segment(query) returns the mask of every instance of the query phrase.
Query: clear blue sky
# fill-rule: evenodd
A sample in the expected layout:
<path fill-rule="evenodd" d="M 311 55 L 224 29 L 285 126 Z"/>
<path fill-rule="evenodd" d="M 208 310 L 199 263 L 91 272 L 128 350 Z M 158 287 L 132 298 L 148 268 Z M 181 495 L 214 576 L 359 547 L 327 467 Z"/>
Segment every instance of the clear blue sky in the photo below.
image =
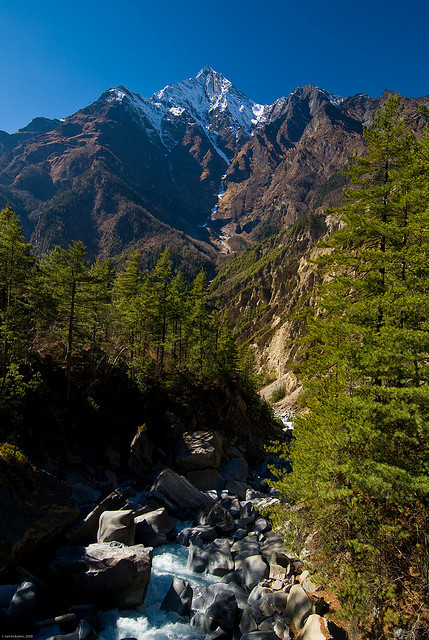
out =
<path fill-rule="evenodd" d="M 190 0 L 150 0 L 94 0 L 63 2 L 59 0 L 0 0 L 1 49 L 0 60 L 0 129 L 12 132 L 25 125 L 35 116 L 64 117 L 94 101 L 106 89 L 121 83 L 146 97 L 167 84 L 193 76 L 206 64 L 223 74 L 256 102 L 269 103 L 300 85 L 312 83 L 343 96 L 364 92 L 377 97 L 386 88 L 411 96 L 429 94 L 428 60 L 429 48 L 428 26 L 429 6 L 426 0 L 363 0 L 359 2 L 300 0 L 216 0 L 209 2 Z"/>

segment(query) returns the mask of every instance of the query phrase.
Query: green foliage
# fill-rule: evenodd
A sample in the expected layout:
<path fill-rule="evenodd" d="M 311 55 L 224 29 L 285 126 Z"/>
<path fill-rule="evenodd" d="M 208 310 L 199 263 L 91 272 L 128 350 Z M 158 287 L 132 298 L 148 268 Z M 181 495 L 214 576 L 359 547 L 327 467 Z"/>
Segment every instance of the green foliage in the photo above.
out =
<path fill-rule="evenodd" d="M 317 310 L 307 323 L 307 359 L 301 367 L 306 387 L 305 403 L 308 410 L 295 419 L 295 439 L 291 452 L 293 476 L 281 479 L 279 485 L 284 494 L 307 506 L 317 527 L 326 557 L 342 571 L 339 592 L 345 598 L 349 612 L 363 620 L 374 606 L 379 609 L 378 622 L 383 621 L 387 600 L 398 595 L 400 581 L 405 581 L 412 561 L 413 547 L 422 530 L 427 555 L 429 538 L 427 504 L 429 493 L 429 249 L 428 139 L 417 140 L 400 119 L 399 100 L 394 98 L 388 100 L 376 115 L 372 129 L 364 133 L 369 155 L 353 160 L 350 167 L 351 187 L 344 206 L 332 212 L 341 218 L 342 228 L 324 245 L 330 250 L 318 261 L 325 279 L 318 292 Z M 419 514 L 418 518 L 406 516 L 411 513 Z"/>
<path fill-rule="evenodd" d="M 285 385 L 281 385 L 272 392 L 270 399 L 271 402 L 274 403 L 278 402 L 283 399 L 286 395 L 286 389 Z"/>
<path fill-rule="evenodd" d="M 28 466 L 29 462 L 25 455 L 15 446 L 11 444 L 7 443 L 2 443 L 0 446 L 0 459 L 12 466 L 22 468 Z"/>

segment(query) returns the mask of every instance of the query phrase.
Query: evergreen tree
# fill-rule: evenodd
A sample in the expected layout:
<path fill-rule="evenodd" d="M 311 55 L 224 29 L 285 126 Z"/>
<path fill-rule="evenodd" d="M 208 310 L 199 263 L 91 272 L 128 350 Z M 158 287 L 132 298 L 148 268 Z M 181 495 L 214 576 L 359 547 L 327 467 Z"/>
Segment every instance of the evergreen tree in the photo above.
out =
<path fill-rule="evenodd" d="M 153 333 L 157 355 L 157 362 L 159 366 L 159 370 L 162 372 L 164 368 L 164 363 L 167 332 L 167 325 L 169 317 L 169 311 L 171 304 L 170 291 L 170 287 L 172 276 L 172 267 L 169 249 L 167 247 L 162 253 L 150 275 L 150 279 L 153 296 L 154 315 L 153 316 Z"/>
<path fill-rule="evenodd" d="M 30 253 L 30 245 L 25 242 L 21 226 L 16 215 L 9 205 L 0 212 L 0 333 L 2 346 L 1 355 L 1 370 L 4 381 L 10 361 L 11 351 L 15 358 L 19 356 L 20 346 L 25 345 L 28 349 L 29 337 L 31 330 L 31 318 L 30 307 L 31 303 L 30 288 L 34 260 Z"/>
<path fill-rule="evenodd" d="M 72 355 L 76 340 L 79 325 L 83 326 L 88 300 L 88 287 L 91 277 L 89 270 L 89 265 L 86 259 L 86 248 L 81 241 L 72 243 L 67 250 L 57 246 L 43 258 L 41 265 L 46 290 L 50 293 L 55 306 L 55 327 L 64 343 L 66 358 L 66 379 L 67 383 L 66 396 L 66 401 L 68 401 L 70 393 Z"/>
<path fill-rule="evenodd" d="M 429 169 L 426 140 L 418 142 L 399 117 L 399 98 L 390 98 L 378 112 L 372 128 L 364 133 L 369 155 L 354 160 L 349 171 L 353 187 L 347 193 L 348 203 L 333 212 L 341 218 L 342 226 L 327 244 L 331 250 L 320 259 L 325 281 L 318 292 L 317 311 L 308 324 L 307 359 L 302 368 L 307 388 L 305 399 L 309 412 L 301 414 L 296 421 L 295 440 L 292 450 L 293 474 L 281 482 L 282 490 L 310 507 L 322 540 L 332 560 L 332 553 L 348 558 L 341 587 L 360 616 L 367 614 L 366 605 L 395 592 L 394 578 L 407 552 L 409 562 L 414 544 L 428 545 L 426 504 L 429 493 L 429 388 L 428 384 L 429 330 L 429 214 L 427 184 Z"/>

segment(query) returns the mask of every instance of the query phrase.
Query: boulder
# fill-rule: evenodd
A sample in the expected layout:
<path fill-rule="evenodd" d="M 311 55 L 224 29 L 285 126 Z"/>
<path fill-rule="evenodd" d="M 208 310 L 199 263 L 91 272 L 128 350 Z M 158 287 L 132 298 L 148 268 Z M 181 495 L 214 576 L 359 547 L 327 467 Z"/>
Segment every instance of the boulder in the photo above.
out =
<path fill-rule="evenodd" d="M 74 502 L 66 485 L 51 475 L 39 469 L 34 469 L 27 460 L 22 463 L 8 462 L 0 458 L 0 573 L 18 564 L 24 555 L 28 554 L 35 546 L 48 541 L 64 532 L 79 515 L 78 505 Z"/>
<path fill-rule="evenodd" d="M 198 540 L 190 541 L 187 567 L 197 573 L 207 572 L 217 576 L 222 576 L 234 570 L 234 563 L 231 555 L 228 541 L 223 539 L 219 539 L 208 545 L 204 545 Z"/>
<path fill-rule="evenodd" d="M 57 553 L 49 569 L 51 586 L 57 595 L 58 600 L 69 605 L 79 602 L 81 604 L 93 604 L 102 609 L 117 608 L 121 609 L 135 607 L 144 601 L 150 577 L 152 561 L 152 550 L 139 545 L 129 547 L 117 542 L 92 544 L 87 547 L 74 546 L 61 548 Z"/>
<path fill-rule="evenodd" d="M 169 534 L 175 529 L 175 523 L 170 517 L 166 509 L 162 507 L 158 509 L 138 516 L 134 520 L 136 528 L 136 533 L 135 540 L 137 544 L 142 544 L 148 547 L 156 547 L 167 543 Z"/>
<path fill-rule="evenodd" d="M 151 459 L 154 449 L 154 445 L 148 436 L 145 428 L 140 428 L 137 432 L 132 441 L 130 447 L 130 454 L 128 462 L 128 465 L 131 471 L 136 475 L 140 477 L 145 475 L 151 467 Z"/>
<path fill-rule="evenodd" d="M 190 527 L 186 528 L 179 532 L 176 538 L 176 542 L 181 545 L 185 546 L 189 546 L 191 540 L 199 540 L 204 543 L 209 543 L 213 541 L 217 538 L 217 533 L 215 528 L 207 525 L 202 525 L 195 527 Z"/>
<path fill-rule="evenodd" d="M 161 472 L 150 490 L 148 496 L 155 499 L 166 506 L 167 510 L 174 516 L 182 520 L 193 518 L 197 511 L 203 507 L 213 502 L 210 498 L 196 488 L 184 477 L 176 473 L 169 468 L 165 468 Z"/>
<path fill-rule="evenodd" d="M 217 532 L 221 535 L 232 532 L 236 526 L 233 518 L 229 512 L 222 506 L 221 501 L 218 501 L 206 512 L 201 513 L 198 519 L 199 524 L 208 525 L 216 528 Z"/>
<path fill-rule="evenodd" d="M 40 613 L 43 600 L 42 590 L 39 584 L 29 581 L 25 581 L 19 585 L 11 600 L 7 610 L 6 616 L 7 624 L 11 625 L 22 624 L 27 624 L 35 621 Z"/>
<path fill-rule="evenodd" d="M 225 539 L 218 539 L 209 545 L 209 559 L 207 569 L 207 571 L 213 575 L 219 576 L 221 577 L 234 570 L 234 562 L 231 555 L 229 542 Z"/>
<path fill-rule="evenodd" d="M 237 560 L 236 557 L 235 564 L 236 568 L 242 570 L 244 578 L 244 586 L 247 591 L 251 591 L 256 584 L 268 577 L 269 573 L 269 567 L 261 555 L 253 555 Z"/>
<path fill-rule="evenodd" d="M 126 504 L 127 500 L 126 495 L 119 489 L 117 489 L 110 494 L 87 515 L 84 520 L 80 521 L 66 536 L 67 540 L 73 545 L 86 545 L 96 541 L 97 533 L 101 514 L 106 511 L 118 510 Z"/>
<path fill-rule="evenodd" d="M 99 636 L 89 624 L 86 620 L 81 620 L 77 628 L 74 632 L 67 634 L 55 635 L 51 636 L 48 640 L 98 640 Z"/>
<path fill-rule="evenodd" d="M 115 511 L 105 511 L 100 515 L 99 526 L 97 536 L 97 542 L 102 543 L 116 541 L 128 546 L 133 546 L 135 537 L 135 526 L 133 512 L 130 510 L 119 510 Z"/>
<path fill-rule="evenodd" d="M 244 500 L 246 497 L 246 493 L 248 488 L 246 484 L 242 482 L 235 480 L 227 480 L 225 486 L 225 487 L 228 492 L 228 494 L 236 496 L 241 500 Z"/>
<path fill-rule="evenodd" d="M 302 588 L 300 585 L 293 585 L 289 593 L 285 613 L 285 617 L 289 619 L 293 622 L 296 629 L 299 630 L 303 627 L 306 619 L 312 612 L 312 603 L 306 592 Z"/>
<path fill-rule="evenodd" d="M 209 468 L 218 469 L 221 460 L 222 452 L 222 438 L 217 432 L 203 431 L 197 431 L 193 433 L 188 432 L 184 433 L 177 446 L 177 454 L 175 460 L 175 464 L 180 471 L 186 472 Z"/>
<path fill-rule="evenodd" d="M 332 622 L 316 614 L 311 614 L 307 619 L 305 625 L 296 637 L 296 640 L 346 640 L 347 636 L 347 633 Z"/>
<path fill-rule="evenodd" d="M 160 608 L 167 611 L 171 611 L 175 612 L 179 615 L 189 617 L 190 615 L 193 595 L 193 591 L 189 583 L 174 576 L 172 584 L 163 601 Z"/>
<path fill-rule="evenodd" d="M 219 628 L 227 633 L 232 635 L 234 629 L 238 618 L 238 607 L 235 595 L 231 590 L 224 590 L 217 593 L 212 603 L 207 609 L 205 613 L 205 632 L 212 632 Z"/>
<path fill-rule="evenodd" d="M 216 469 L 211 469 L 201 469 L 193 471 L 189 471 L 186 475 L 190 482 L 201 491 L 206 491 L 210 490 L 221 491 L 225 485 L 225 480 Z"/>

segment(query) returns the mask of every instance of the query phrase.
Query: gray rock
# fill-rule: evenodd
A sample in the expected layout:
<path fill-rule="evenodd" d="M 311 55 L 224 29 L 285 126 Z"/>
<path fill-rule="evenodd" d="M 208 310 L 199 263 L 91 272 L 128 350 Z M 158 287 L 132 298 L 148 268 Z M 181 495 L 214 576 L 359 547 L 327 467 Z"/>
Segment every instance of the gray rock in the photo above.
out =
<path fill-rule="evenodd" d="M 170 514 L 178 518 L 184 520 L 193 518 L 197 511 L 203 507 L 212 503 L 212 500 L 194 486 L 184 477 L 166 467 L 159 475 L 151 489 L 148 495 L 165 505 Z"/>
<path fill-rule="evenodd" d="M 300 585 L 294 585 L 289 592 L 285 614 L 285 617 L 292 620 L 296 629 L 299 630 L 303 627 L 306 619 L 312 612 L 312 604 L 308 596 Z"/>
<path fill-rule="evenodd" d="M 239 625 L 239 629 L 242 635 L 247 634 L 258 629 L 257 623 L 253 614 L 252 609 L 248 604 L 243 610 Z"/>
<path fill-rule="evenodd" d="M 176 542 L 184 546 L 189 546 L 191 540 L 199 540 L 204 543 L 209 543 L 213 541 L 217 538 L 217 533 L 215 528 L 207 525 L 201 525 L 196 527 L 190 527 L 186 528 L 179 532 L 176 538 Z"/>
<path fill-rule="evenodd" d="M 86 545 L 96 541 L 100 517 L 103 512 L 117 510 L 124 506 L 126 502 L 126 495 L 119 489 L 117 489 L 110 494 L 86 516 L 84 520 L 79 522 L 65 537 L 73 545 Z"/>
<path fill-rule="evenodd" d="M 84 604 L 93 604 L 102 609 L 117 608 L 121 609 L 135 607 L 144 601 L 150 577 L 152 561 L 152 549 L 145 548 L 140 545 L 128 547 L 116 542 L 93 544 L 86 547 L 64 547 L 58 551 L 50 567 L 50 584 L 60 600 L 70 605 L 77 602 Z"/>
<path fill-rule="evenodd" d="M 177 613 L 181 616 L 189 617 L 191 612 L 191 607 L 193 596 L 193 591 L 189 583 L 174 576 L 172 584 L 163 601 L 160 608 L 169 611 L 173 611 Z"/>
<path fill-rule="evenodd" d="M 254 525 L 254 529 L 262 533 L 266 533 L 272 529 L 272 525 L 270 521 L 266 518 L 259 516 L 255 521 Z"/>
<path fill-rule="evenodd" d="M 29 581 L 25 581 L 19 585 L 8 606 L 6 617 L 8 624 L 14 625 L 18 623 L 23 624 L 34 622 L 37 618 L 42 601 L 41 587 L 37 584 Z"/>
<path fill-rule="evenodd" d="M 228 541 L 224 539 L 218 539 L 209 545 L 209 559 L 207 567 L 207 571 L 213 575 L 219 576 L 221 577 L 234 570 L 234 562 L 232 558 Z"/>
<path fill-rule="evenodd" d="M 347 636 L 346 632 L 330 621 L 316 614 L 311 614 L 307 619 L 304 626 L 297 636 L 295 640 L 346 640 Z"/>
<path fill-rule="evenodd" d="M 216 528 L 216 529 L 220 535 L 232 532 L 236 526 L 233 518 L 229 512 L 223 507 L 220 501 L 218 501 L 206 512 L 201 513 L 199 519 L 199 524 L 209 525 Z"/>
<path fill-rule="evenodd" d="M 235 595 L 232 591 L 224 590 L 217 593 L 212 604 L 207 609 L 205 615 L 205 632 L 212 632 L 219 628 L 229 634 L 232 634 L 238 618 L 238 607 Z"/>
<path fill-rule="evenodd" d="M 261 555 L 253 555 L 242 559 L 238 563 L 236 560 L 236 568 L 243 570 L 244 580 L 244 586 L 247 591 L 251 591 L 256 584 L 269 576 L 269 567 Z"/>
<path fill-rule="evenodd" d="M 137 544 L 142 544 L 148 547 L 156 547 L 167 543 L 169 534 L 175 529 L 175 523 L 170 517 L 166 509 L 162 507 L 161 508 L 139 516 L 134 519 L 136 527 L 136 533 L 135 540 Z"/>
<path fill-rule="evenodd" d="M 184 433 L 177 446 L 178 451 L 176 456 L 175 463 L 178 469 L 183 472 L 187 472 L 192 471 L 209 468 L 218 469 L 221 460 L 222 450 L 222 438 L 217 432 L 201 431 L 197 431 L 193 433 Z"/>
<path fill-rule="evenodd" d="M 201 491 L 206 491 L 210 490 L 221 491 L 225 485 L 225 480 L 216 469 L 199 469 L 201 470 L 190 471 L 187 473 L 187 477 L 190 482 Z"/>
<path fill-rule="evenodd" d="M 116 511 L 104 511 L 100 516 L 97 538 L 97 543 L 111 542 L 116 541 L 131 547 L 134 543 L 136 526 L 135 528 L 134 518 L 132 510 L 118 510 Z"/>
<path fill-rule="evenodd" d="M 246 494 L 248 487 L 246 483 L 240 482 L 236 480 L 227 480 L 225 486 L 226 489 L 230 495 L 237 496 L 241 500 L 245 500 Z"/>
<path fill-rule="evenodd" d="M 204 573 L 207 569 L 209 558 L 209 547 L 205 545 L 197 539 L 195 540 L 191 540 L 189 544 L 189 548 L 187 564 L 187 568 L 196 573 Z"/>

